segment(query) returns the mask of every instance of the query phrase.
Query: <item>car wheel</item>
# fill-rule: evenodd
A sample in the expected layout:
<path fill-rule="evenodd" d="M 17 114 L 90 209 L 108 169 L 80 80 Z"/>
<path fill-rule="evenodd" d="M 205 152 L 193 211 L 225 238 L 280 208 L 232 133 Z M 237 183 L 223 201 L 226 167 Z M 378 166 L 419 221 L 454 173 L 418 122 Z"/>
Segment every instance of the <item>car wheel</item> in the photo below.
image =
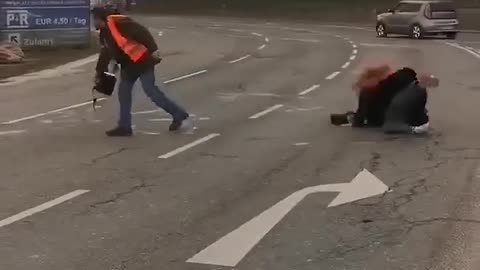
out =
<path fill-rule="evenodd" d="M 411 37 L 415 39 L 420 39 L 424 37 L 424 35 L 423 30 L 421 26 L 417 24 L 416 24 L 412 26 L 411 31 Z"/>
<path fill-rule="evenodd" d="M 457 33 L 455 32 L 449 32 L 451 33 L 446 33 L 446 35 L 447 39 L 451 39 L 452 40 L 456 39 L 457 35 Z"/>
<path fill-rule="evenodd" d="M 376 32 L 378 37 L 387 37 L 387 34 L 385 25 L 383 23 L 379 23 L 378 25 L 377 23 Z"/>

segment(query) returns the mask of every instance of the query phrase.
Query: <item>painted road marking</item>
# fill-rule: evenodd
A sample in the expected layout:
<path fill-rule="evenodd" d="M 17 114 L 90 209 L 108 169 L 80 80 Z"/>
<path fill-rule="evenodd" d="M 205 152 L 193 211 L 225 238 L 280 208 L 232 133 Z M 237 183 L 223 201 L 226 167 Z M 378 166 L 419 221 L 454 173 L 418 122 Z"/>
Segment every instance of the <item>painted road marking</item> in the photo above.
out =
<path fill-rule="evenodd" d="M 55 206 L 79 196 L 89 192 L 89 190 L 77 190 L 50 201 L 24 211 L 8 218 L 0 220 L 0 228 L 11 224 L 45 210 Z"/>
<path fill-rule="evenodd" d="M 177 155 L 194 147 L 201 144 L 206 142 L 217 137 L 221 135 L 222 134 L 215 133 L 213 133 L 194 141 L 165 154 L 158 157 L 160 159 L 167 159 Z"/>
<path fill-rule="evenodd" d="M 358 53 L 358 49 L 357 51 L 356 49 L 352 51 L 353 54 L 357 54 Z"/>
<path fill-rule="evenodd" d="M 235 267 L 265 235 L 279 223 L 292 209 L 309 195 L 321 192 L 336 192 L 340 193 L 327 207 L 333 207 L 342 205 L 386 193 L 389 189 L 384 183 L 375 176 L 366 170 L 362 170 L 350 183 L 330 184 L 310 187 L 298 190 L 233 231 L 226 235 L 191 258 L 187 262 L 192 263 L 205 264 L 230 267 Z"/>
<path fill-rule="evenodd" d="M 265 42 L 269 43 L 269 41 L 270 41 L 268 37 L 266 37 L 265 40 Z"/>
<path fill-rule="evenodd" d="M 263 50 L 266 46 L 266 44 L 261 45 L 258 49 L 259 50 Z"/>
<path fill-rule="evenodd" d="M 316 89 L 320 88 L 320 85 L 316 84 L 318 85 L 314 85 L 307 89 L 299 93 L 298 95 L 303 96 L 308 94 L 313 91 L 318 90 Z"/>
<path fill-rule="evenodd" d="M 262 37 L 263 37 L 263 35 L 255 32 L 250 33 L 255 36 Z"/>
<path fill-rule="evenodd" d="M 248 55 L 241 57 L 237 59 L 230 61 L 228 62 L 231 64 L 233 64 L 244 60 L 249 58 L 250 56 L 251 58 L 251 55 Z"/>
<path fill-rule="evenodd" d="M 355 44 L 352 44 L 353 49 L 354 48 L 355 48 L 359 47 Z"/>
<path fill-rule="evenodd" d="M 163 82 L 166 84 L 168 84 L 179 81 L 189 78 L 204 74 L 208 72 L 207 70 L 202 70 L 197 72 L 196 72 L 182 76 L 169 80 Z"/>
<path fill-rule="evenodd" d="M 405 45 L 395 44 L 391 44 L 373 43 L 361 43 L 360 46 L 365 47 L 377 47 L 394 48 L 411 48 L 411 46 Z"/>
<path fill-rule="evenodd" d="M 249 117 L 249 119 L 257 119 L 266 115 L 269 113 L 270 113 L 283 107 L 285 105 L 281 104 L 278 104 L 268 108 L 265 110 L 255 114 Z"/>
<path fill-rule="evenodd" d="M 356 55 L 352 55 L 350 58 L 351 62 L 352 61 L 356 59 Z"/>
<path fill-rule="evenodd" d="M 313 39 L 303 39 L 287 38 L 282 38 L 279 40 L 286 41 L 295 41 L 299 42 L 314 43 L 319 43 L 320 41 L 321 40 Z"/>
<path fill-rule="evenodd" d="M 300 143 L 295 143 L 294 146 L 306 146 L 311 144 L 308 142 L 298 142 Z"/>
<path fill-rule="evenodd" d="M 350 65 L 350 62 L 346 62 L 343 66 L 342 64 L 342 67 L 340 68 L 345 69 Z"/>
<path fill-rule="evenodd" d="M 467 48 L 456 43 L 445 42 L 445 44 L 455 48 L 460 49 L 471 54 L 475 56 L 475 57 L 480 59 L 480 54 L 472 50 L 467 49 Z"/>
<path fill-rule="evenodd" d="M 14 135 L 21 134 L 26 132 L 26 130 L 12 130 L 8 131 L 0 131 L 0 136 L 5 135 Z"/>
<path fill-rule="evenodd" d="M 10 77 L 4 79 L 5 82 L 0 83 L 0 84 L 5 86 L 14 85 L 38 79 L 43 79 L 57 77 L 66 74 L 71 74 L 76 72 L 78 68 L 85 65 L 93 62 L 98 59 L 98 54 L 95 54 L 82 59 L 77 60 L 57 67 L 52 69 L 48 69 L 36 72 L 26 74 L 18 76 Z"/>
<path fill-rule="evenodd" d="M 92 104 L 92 101 L 89 101 L 85 102 L 69 106 L 46 112 L 33 115 L 17 119 L 4 122 L 0 124 L 5 125 L 13 124 L 25 121 L 34 119 L 48 115 L 65 111 L 81 107 Z M 200 71 L 189 74 L 175 78 L 170 80 L 164 81 L 165 84 L 171 84 L 171 83 L 186 79 L 203 74 L 208 72 L 207 70 L 203 70 L 201 71 Z M 106 100 L 106 98 L 98 98 L 97 101 L 101 101 Z"/>
<path fill-rule="evenodd" d="M 149 114 L 158 112 L 162 112 L 161 111 L 160 109 L 155 109 L 153 110 L 147 110 L 143 111 L 133 112 L 132 115 L 136 115 Z"/>
<path fill-rule="evenodd" d="M 43 113 L 36 114 L 34 115 L 21 118 L 5 122 L 1 123 L 4 125 L 14 124 L 17 123 L 41 117 L 48 115 L 65 111 L 85 106 L 86 105 L 90 105 L 93 103 L 90 101 L 81 103 L 69 106 L 50 111 Z M 105 98 L 100 98 L 96 101 L 101 101 L 107 99 Z"/>
<path fill-rule="evenodd" d="M 331 80 L 333 79 L 341 73 L 342 72 L 337 71 L 335 72 L 334 72 L 328 76 L 327 75 L 326 80 Z"/>

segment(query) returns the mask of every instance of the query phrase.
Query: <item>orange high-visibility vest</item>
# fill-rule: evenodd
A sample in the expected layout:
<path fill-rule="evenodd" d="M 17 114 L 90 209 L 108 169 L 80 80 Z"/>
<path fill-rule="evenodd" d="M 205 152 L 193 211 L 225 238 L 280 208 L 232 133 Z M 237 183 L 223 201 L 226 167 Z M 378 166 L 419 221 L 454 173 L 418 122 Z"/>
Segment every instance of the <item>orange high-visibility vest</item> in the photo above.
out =
<path fill-rule="evenodd" d="M 122 35 L 119 31 L 116 25 L 116 19 L 121 18 L 127 16 L 121 15 L 111 15 L 107 17 L 107 25 L 112 35 L 113 39 L 119 48 L 135 63 L 139 61 L 149 50 L 143 45 L 133 40 L 129 40 Z"/>

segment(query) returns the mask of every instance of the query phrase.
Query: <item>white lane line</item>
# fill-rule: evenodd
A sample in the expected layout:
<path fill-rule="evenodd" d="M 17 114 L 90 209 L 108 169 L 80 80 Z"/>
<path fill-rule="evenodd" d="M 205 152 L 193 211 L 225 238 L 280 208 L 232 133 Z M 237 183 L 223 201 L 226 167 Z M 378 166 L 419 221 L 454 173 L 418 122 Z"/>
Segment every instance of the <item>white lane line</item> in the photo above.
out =
<path fill-rule="evenodd" d="M 313 91 L 317 90 L 320 86 L 321 85 L 316 84 L 318 85 L 314 85 L 307 89 L 299 93 L 298 95 L 303 96 L 308 94 Z"/>
<path fill-rule="evenodd" d="M 331 80 L 333 79 L 341 73 L 342 72 L 337 71 L 335 72 L 334 72 L 328 76 L 327 75 L 326 80 Z"/>
<path fill-rule="evenodd" d="M 307 142 L 298 142 L 300 143 L 295 143 L 294 146 L 306 146 L 311 144 Z"/>
<path fill-rule="evenodd" d="M 86 105 L 90 105 L 93 103 L 90 101 L 81 103 L 69 106 L 50 111 L 43 113 L 36 114 L 34 115 L 21 118 L 1 123 L 2 125 L 6 125 L 13 124 L 21 122 L 28 120 L 34 119 L 48 115 L 65 111 L 85 106 Z M 107 99 L 105 98 L 100 98 L 96 101 L 101 101 Z"/>
<path fill-rule="evenodd" d="M 158 157 L 160 159 L 167 159 L 177 155 L 194 147 L 217 137 L 221 135 L 217 133 L 213 133 L 194 141 L 165 154 Z"/>
<path fill-rule="evenodd" d="M 357 54 L 358 52 L 357 48 L 356 50 L 355 48 L 352 52 L 353 54 Z"/>
<path fill-rule="evenodd" d="M 2 220 L 0 220 L 0 228 L 11 224 L 45 210 L 60 204 L 67 201 L 84 194 L 89 192 L 89 190 L 77 190 L 50 201 L 29 209 L 17 214 Z"/>
<path fill-rule="evenodd" d="M 12 130 L 8 131 L 0 131 L 0 136 L 5 135 L 14 135 L 24 133 L 27 131 L 25 130 Z"/>
<path fill-rule="evenodd" d="M 360 46 L 365 47 L 376 47 L 393 48 L 412 48 L 412 46 L 407 45 L 395 44 L 391 44 L 373 43 L 361 43 Z"/>
<path fill-rule="evenodd" d="M 353 44 L 353 41 L 351 40 L 347 41 L 351 44 Z"/>
<path fill-rule="evenodd" d="M 261 45 L 258 49 L 259 50 L 263 50 L 266 46 L 266 44 Z"/>
<path fill-rule="evenodd" d="M 244 60 L 249 58 L 250 56 L 251 58 L 251 55 L 247 55 L 242 57 L 241 57 L 237 59 L 229 61 L 230 64 L 233 64 Z"/>
<path fill-rule="evenodd" d="M 356 55 L 352 55 L 350 58 L 351 62 L 352 61 L 356 59 Z"/>
<path fill-rule="evenodd" d="M 263 37 L 263 35 L 255 32 L 250 33 L 255 36 L 262 37 Z"/>
<path fill-rule="evenodd" d="M 319 43 L 320 41 L 321 40 L 313 39 L 304 39 L 288 38 L 282 38 L 279 40 L 286 41 L 295 41 L 299 42 L 314 43 Z"/>
<path fill-rule="evenodd" d="M 352 44 L 353 49 L 354 48 L 355 48 L 359 47 L 355 44 Z"/>
<path fill-rule="evenodd" d="M 169 84 L 175 82 L 189 78 L 204 74 L 208 72 L 207 70 L 202 70 L 197 72 L 196 72 L 182 76 L 172 79 L 163 82 L 166 84 Z"/>
<path fill-rule="evenodd" d="M 153 110 L 149 110 L 143 111 L 133 112 L 132 115 L 136 115 L 149 114 L 158 112 L 162 111 L 159 109 L 155 109 Z"/>
<path fill-rule="evenodd" d="M 265 40 L 265 42 L 269 43 L 269 41 L 270 41 L 268 37 L 266 37 Z"/>
<path fill-rule="evenodd" d="M 475 56 L 475 57 L 480 59 L 480 54 L 472 50 L 467 49 L 467 48 L 460 45 L 456 43 L 445 42 L 445 44 L 455 48 L 460 49 L 471 54 Z"/>
<path fill-rule="evenodd" d="M 249 119 L 257 119 L 266 115 L 269 113 L 270 113 L 283 107 L 285 105 L 281 104 L 278 104 L 268 108 L 265 110 L 255 114 L 249 117 Z"/>
<path fill-rule="evenodd" d="M 48 115 L 65 111 L 93 104 L 91 103 L 93 102 L 89 101 L 65 107 L 54 110 L 25 117 L 17 119 L 4 122 L 0 124 L 5 125 L 13 124 L 25 121 L 34 119 Z M 196 76 L 204 74 L 208 72 L 207 70 L 203 70 L 196 72 L 182 76 L 172 79 L 163 82 L 166 84 L 168 84 L 186 79 Z M 97 101 L 101 101 L 106 100 L 106 98 L 98 98 Z"/>
<path fill-rule="evenodd" d="M 343 64 L 341 68 L 343 69 L 346 69 L 348 66 L 349 68 L 350 62 L 346 62 L 344 65 Z"/>
<path fill-rule="evenodd" d="M 343 37 L 339 35 L 335 35 L 335 37 L 340 38 L 341 38 Z"/>

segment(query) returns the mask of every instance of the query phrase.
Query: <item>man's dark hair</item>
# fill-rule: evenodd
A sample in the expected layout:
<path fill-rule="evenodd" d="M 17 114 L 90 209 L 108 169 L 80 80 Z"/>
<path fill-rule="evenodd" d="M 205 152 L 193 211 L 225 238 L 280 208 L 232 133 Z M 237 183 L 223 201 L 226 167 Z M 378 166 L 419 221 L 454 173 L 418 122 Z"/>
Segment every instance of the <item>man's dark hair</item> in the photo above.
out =
<path fill-rule="evenodd" d="M 116 15 L 120 13 L 118 11 L 114 6 L 108 5 L 104 5 L 106 6 L 97 6 L 92 9 L 91 12 L 94 18 L 97 19 L 106 20 L 108 16 L 112 15 Z"/>

